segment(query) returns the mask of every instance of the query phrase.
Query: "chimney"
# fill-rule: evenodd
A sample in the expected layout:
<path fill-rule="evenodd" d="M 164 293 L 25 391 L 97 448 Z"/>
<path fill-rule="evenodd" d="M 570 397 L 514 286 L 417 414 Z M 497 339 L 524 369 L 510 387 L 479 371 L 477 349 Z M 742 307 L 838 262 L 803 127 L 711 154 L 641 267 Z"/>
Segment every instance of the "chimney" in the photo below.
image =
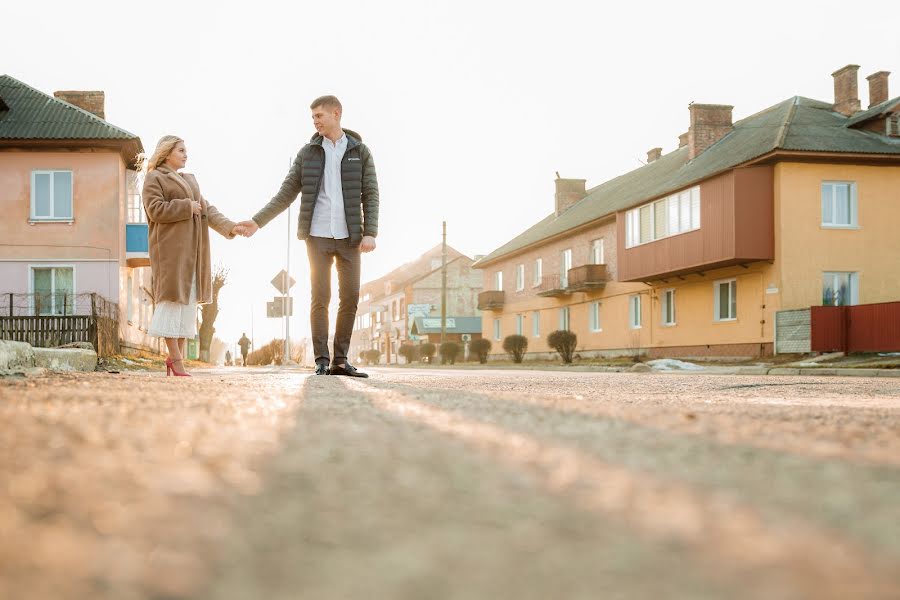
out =
<path fill-rule="evenodd" d="M 690 127 L 688 133 L 689 161 L 698 156 L 708 148 L 732 131 L 732 114 L 733 106 L 725 105 L 699 104 L 693 103 L 689 106 L 690 114 Z"/>
<path fill-rule="evenodd" d="M 647 152 L 647 160 L 648 164 L 653 162 L 657 160 L 661 157 L 662 153 L 662 148 L 658 147 L 654 148 Z"/>
<path fill-rule="evenodd" d="M 105 95 L 103 91 L 55 91 L 54 97 L 76 106 L 95 115 L 101 119 L 105 119 Z"/>
<path fill-rule="evenodd" d="M 685 132 L 679 136 L 679 148 L 681 148 L 688 145 L 688 142 L 689 132 Z"/>
<path fill-rule="evenodd" d="M 586 196 L 586 179 L 566 179 L 557 177 L 555 181 L 556 187 L 555 199 L 556 215 L 559 215 L 571 206 Z"/>
<path fill-rule="evenodd" d="M 834 103 L 833 110 L 847 116 L 851 116 L 860 110 L 860 101 L 858 97 L 858 88 L 857 77 L 858 65 L 848 65 L 831 74 L 834 79 Z"/>
<path fill-rule="evenodd" d="M 885 71 L 879 71 L 867 77 L 869 84 L 869 108 L 888 100 L 889 96 L 888 85 L 888 79 L 891 72 Z"/>

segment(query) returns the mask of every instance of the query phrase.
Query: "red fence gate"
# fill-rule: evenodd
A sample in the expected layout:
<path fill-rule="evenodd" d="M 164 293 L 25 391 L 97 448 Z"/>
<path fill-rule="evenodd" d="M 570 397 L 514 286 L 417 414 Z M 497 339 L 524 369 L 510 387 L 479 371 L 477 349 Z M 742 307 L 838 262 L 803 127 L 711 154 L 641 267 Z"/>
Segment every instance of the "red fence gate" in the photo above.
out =
<path fill-rule="evenodd" d="M 845 352 L 879 352 L 900 351 L 900 302 L 881 303 L 850 306 L 811 306 L 811 351 L 818 352 L 840 351 Z"/>

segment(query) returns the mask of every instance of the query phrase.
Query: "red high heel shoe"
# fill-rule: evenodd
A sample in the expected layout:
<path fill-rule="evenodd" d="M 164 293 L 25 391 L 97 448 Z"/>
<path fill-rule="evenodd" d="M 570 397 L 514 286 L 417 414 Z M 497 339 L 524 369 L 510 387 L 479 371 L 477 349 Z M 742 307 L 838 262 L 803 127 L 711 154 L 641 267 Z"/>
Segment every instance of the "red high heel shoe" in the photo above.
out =
<path fill-rule="evenodd" d="M 174 365 L 174 361 L 170 358 L 166 358 L 166 365 L 167 369 L 166 376 L 170 376 L 171 375 L 185 377 L 183 376 L 191 377 L 190 373 L 184 372 L 179 372 L 175 370 Z"/>

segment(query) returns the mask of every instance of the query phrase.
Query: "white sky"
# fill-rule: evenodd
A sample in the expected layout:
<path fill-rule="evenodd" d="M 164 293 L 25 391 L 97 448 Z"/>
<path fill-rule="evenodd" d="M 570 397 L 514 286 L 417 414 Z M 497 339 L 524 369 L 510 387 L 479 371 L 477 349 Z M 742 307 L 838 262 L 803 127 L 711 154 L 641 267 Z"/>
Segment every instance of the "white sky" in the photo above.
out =
<path fill-rule="evenodd" d="M 162 135 L 172 133 L 187 139 L 189 172 L 195 173 L 205 196 L 231 219 L 249 218 L 276 193 L 291 159 L 313 132 L 308 107 L 311 98 L 334 93 L 344 102 L 344 126 L 360 132 L 376 159 L 381 195 L 378 249 L 363 259 L 363 282 L 376 278 L 440 242 L 442 219 L 447 219 L 449 244 L 470 256 L 489 252 L 553 211 L 554 173 L 586 179 L 589 187 L 640 166 L 650 148 L 676 149 L 678 135 L 687 130 L 689 102 L 733 104 L 735 121 L 797 94 L 831 102 L 834 89 L 830 73 L 849 63 L 859 64 L 861 103 L 868 105 L 867 75 L 880 70 L 894 71 L 891 96 L 900 92 L 900 17 L 893 2 L 867 2 L 864 9 L 836 1 L 774 2 L 638 2 L 609 6 L 596 2 L 383 1 L 126 3 L 111 1 L 4 2 L 0 70 L 48 93 L 63 89 L 104 89 L 107 120 L 139 135 L 149 152 Z M 257 345 L 281 334 L 281 322 L 265 319 L 265 303 L 275 293 L 268 281 L 285 266 L 287 221 L 285 213 L 249 240 L 227 241 L 213 233 L 213 261 L 226 263 L 232 274 L 221 295 L 216 335 L 231 343 L 249 328 L 253 312 Z M 309 284 L 305 251 L 291 224 L 291 272 L 297 280 L 292 335 L 308 335 Z"/>

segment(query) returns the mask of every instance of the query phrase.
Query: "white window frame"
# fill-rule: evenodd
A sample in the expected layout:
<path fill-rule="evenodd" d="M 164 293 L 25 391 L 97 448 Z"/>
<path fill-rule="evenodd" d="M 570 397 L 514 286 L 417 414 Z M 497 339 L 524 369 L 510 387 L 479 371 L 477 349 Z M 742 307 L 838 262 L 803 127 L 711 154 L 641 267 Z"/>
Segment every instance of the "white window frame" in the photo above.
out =
<path fill-rule="evenodd" d="M 642 300 L 640 294 L 635 294 L 630 296 L 629 297 L 629 325 L 630 329 L 642 329 Z"/>
<path fill-rule="evenodd" d="M 71 293 L 73 301 L 72 311 L 74 312 L 77 295 L 77 270 L 75 264 L 51 263 L 53 264 L 29 264 L 28 273 L 29 305 L 29 314 L 33 315 L 35 311 L 34 300 L 36 293 L 34 289 L 34 269 L 72 269 L 72 291 Z M 51 279 L 51 296 L 55 297 L 56 278 L 54 273 Z M 61 313 L 53 312 L 51 313 L 41 313 L 41 316 L 61 316 Z M 54 309 L 56 308 L 54 299 Z"/>
<path fill-rule="evenodd" d="M 859 272 L 855 271 L 823 271 L 823 301 L 824 299 L 824 290 L 825 278 L 831 276 L 833 279 L 833 289 L 837 287 L 835 284 L 838 276 L 844 275 L 848 275 L 849 293 L 849 303 L 845 306 L 853 306 L 859 304 Z M 831 303 L 825 306 L 844 306 Z"/>
<path fill-rule="evenodd" d="M 677 325 L 676 306 L 676 290 L 672 288 L 662 290 L 661 305 L 661 322 L 663 326 L 671 327 Z M 668 319 L 668 313 L 671 312 L 671 320 Z"/>
<path fill-rule="evenodd" d="M 736 278 L 714 281 L 714 321 L 719 322 L 731 322 L 737 320 L 737 300 L 736 296 L 737 292 L 736 284 L 737 282 Z M 722 317 L 719 312 L 720 302 L 720 287 L 725 284 L 729 284 L 729 310 L 734 306 L 734 316 Z M 730 297 L 732 293 L 735 297 Z"/>
<path fill-rule="evenodd" d="M 591 246 L 591 260 L 592 264 L 605 264 L 605 249 L 604 238 L 599 238 L 592 241 Z"/>
<path fill-rule="evenodd" d="M 589 327 L 591 332 L 601 332 L 602 330 L 600 317 L 601 301 L 594 301 L 589 304 Z"/>
<path fill-rule="evenodd" d="M 494 331 L 494 341 L 501 341 L 501 318 L 494 318 L 494 325 L 493 323 Z"/>
<path fill-rule="evenodd" d="M 533 287 L 537 287 L 541 285 L 542 279 L 542 258 L 537 258 L 534 262 Z"/>
<path fill-rule="evenodd" d="M 572 268 L 572 249 L 566 249 L 561 252 L 560 277 L 560 286 L 563 290 L 568 287 L 568 270 Z"/>
<path fill-rule="evenodd" d="M 663 198 L 639 206 L 629 210 L 625 213 L 626 225 L 626 248 L 630 248 L 701 229 L 701 197 L 700 186 L 695 186 Z M 641 209 L 648 209 L 650 222 L 649 227 L 651 239 L 644 241 L 640 240 L 641 228 L 640 215 Z M 661 235 L 657 236 L 656 228 L 656 217 L 657 209 L 660 205 L 665 211 L 665 221 Z"/>
<path fill-rule="evenodd" d="M 75 185 L 74 178 L 74 171 L 65 169 L 45 169 L 41 170 L 32 170 L 30 181 L 30 222 L 74 222 L 74 189 Z M 70 197 L 70 210 L 71 216 L 67 217 L 57 217 L 53 214 L 55 210 L 55 180 L 54 173 L 69 173 L 71 178 L 72 186 Z M 50 175 L 50 186 L 49 190 L 50 198 L 50 215 L 36 215 L 36 189 L 35 180 L 37 175 Z"/>
<path fill-rule="evenodd" d="M 523 335 L 524 329 L 524 322 L 525 314 L 516 314 L 516 335 Z"/>
<path fill-rule="evenodd" d="M 494 283 L 495 291 L 503 291 L 503 271 L 496 271 L 494 275 Z"/>
<path fill-rule="evenodd" d="M 821 227 L 828 229 L 855 229 L 859 228 L 858 219 L 858 199 L 856 182 L 850 181 L 837 181 L 830 180 L 822 182 L 820 187 L 821 213 Z M 837 213 L 837 195 L 835 192 L 836 187 L 844 185 L 848 186 L 849 212 L 849 223 L 836 223 L 834 220 Z M 831 222 L 826 221 L 825 216 L 825 202 L 826 204 L 825 192 L 827 187 L 830 191 L 830 206 L 832 218 Z"/>
<path fill-rule="evenodd" d="M 568 306 L 564 306 L 559 308 L 559 330 L 570 331 L 570 311 Z"/>
<path fill-rule="evenodd" d="M 540 338 L 540 311 L 532 311 L 532 336 L 536 338 Z"/>
<path fill-rule="evenodd" d="M 523 291 L 525 288 L 525 267 L 524 263 L 519 263 L 516 268 L 516 291 Z"/>

